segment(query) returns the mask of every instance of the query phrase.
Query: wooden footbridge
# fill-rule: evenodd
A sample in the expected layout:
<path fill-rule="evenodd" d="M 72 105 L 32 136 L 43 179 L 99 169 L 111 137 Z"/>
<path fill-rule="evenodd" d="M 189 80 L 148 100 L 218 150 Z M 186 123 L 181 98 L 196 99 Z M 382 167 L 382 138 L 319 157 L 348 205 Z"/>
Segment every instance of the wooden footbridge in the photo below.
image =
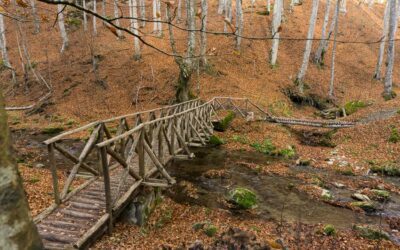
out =
<path fill-rule="evenodd" d="M 143 186 L 160 187 L 168 187 L 176 182 L 168 173 L 165 165 L 172 159 L 185 157 L 190 158 L 195 157 L 190 151 L 190 146 L 196 145 L 201 146 L 206 144 L 213 131 L 212 121 L 217 118 L 217 110 L 231 110 L 249 120 L 263 120 L 280 123 L 322 127 L 348 127 L 356 124 L 350 122 L 320 121 L 280 118 L 271 116 L 258 106 L 246 98 L 217 97 L 205 102 L 197 99 L 174 105 L 112 118 L 107 120 L 97 121 L 76 129 L 63 133 L 43 142 L 48 146 L 49 161 L 53 182 L 54 203 L 34 219 L 46 249 L 87 248 L 100 236 L 107 231 L 111 233 L 115 220 Z M 60 173 L 57 169 L 60 158 L 66 158 L 72 163 L 67 179 L 61 183 L 59 177 Z M 68 148 L 68 139 L 79 138 L 90 133 L 85 144 L 77 154 Z"/>

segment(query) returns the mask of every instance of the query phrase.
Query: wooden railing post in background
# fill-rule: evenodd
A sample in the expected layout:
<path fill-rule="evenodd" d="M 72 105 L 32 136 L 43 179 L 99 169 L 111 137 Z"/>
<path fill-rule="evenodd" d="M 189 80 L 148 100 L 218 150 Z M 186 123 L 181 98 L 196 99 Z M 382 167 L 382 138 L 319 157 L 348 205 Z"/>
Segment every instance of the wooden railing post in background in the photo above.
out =
<path fill-rule="evenodd" d="M 54 147 L 53 143 L 52 143 L 48 145 L 49 161 L 51 171 L 53 182 L 53 189 L 55 202 L 58 206 L 60 203 L 60 198 L 58 186 L 58 181 L 57 170 L 55 160 L 54 151 Z"/>
<path fill-rule="evenodd" d="M 143 178 L 144 178 L 145 174 L 145 161 L 144 148 L 144 144 L 145 128 L 143 127 L 144 128 L 140 131 L 140 135 L 139 140 L 137 147 L 138 147 L 139 167 L 139 176 Z"/>

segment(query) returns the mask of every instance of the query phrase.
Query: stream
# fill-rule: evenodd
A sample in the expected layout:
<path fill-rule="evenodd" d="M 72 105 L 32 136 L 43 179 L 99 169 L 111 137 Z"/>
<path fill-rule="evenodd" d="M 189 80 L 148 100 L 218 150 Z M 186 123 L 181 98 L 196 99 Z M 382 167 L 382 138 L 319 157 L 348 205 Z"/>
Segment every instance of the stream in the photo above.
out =
<path fill-rule="evenodd" d="M 289 222 L 299 222 L 313 224 L 319 223 L 326 224 L 331 224 L 338 228 L 346 229 L 350 228 L 355 224 L 363 224 L 379 226 L 380 222 L 384 226 L 385 222 L 376 214 L 369 215 L 355 212 L 349 209 L 335 206 L 314 199 L 292 187 L 305 183 L 299 178 L 260 174 L 254 170 L 237 163 L 245 161 L 260 164 L 270 164 L 278 160 L 256 152 L 234 151 L 228 151 L 221 148 L 198 148 L 193 150 L 196 157 L 190 160 L 176 160 L 167 168 L 171 175 L 177 179 L 178 185 L 173 191 L 166 193 L 176 202 L 203 206 L 211 208 L 220 208 L 229 209 L 224 201 L 229 191 L 236 187 L 244 187 L 252 190 L 258 195 L 258 207 L 248 216 L 257 216 L 263 219 L 270 219 L 278 221 L 282 219 Z M 399 196 L 394 195 L 383 212 L 384 215 L 400 217 Z M 352 190 L 343 189 L 330 189 L 337 199 L 351 199 Z M 197 191 L 197 197 L 188 196 L 179 185 L 183 181 L 190 182 Z M 210 170 L 217 170 L 224 171 L 224 176 L 215 178 L 205 177 L 204 174 Z M 325 171 L 317 169 L 292 167 L 294 172 Z M 391 237 L 395 241 L 399 243 L 399 239 Z"/>

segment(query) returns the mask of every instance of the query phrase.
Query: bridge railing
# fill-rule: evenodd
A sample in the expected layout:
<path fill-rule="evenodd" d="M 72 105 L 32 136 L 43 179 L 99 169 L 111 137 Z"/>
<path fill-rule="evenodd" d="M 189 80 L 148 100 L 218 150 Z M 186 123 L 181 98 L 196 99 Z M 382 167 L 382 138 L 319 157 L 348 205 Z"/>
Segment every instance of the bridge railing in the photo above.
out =
<path fill-rule="evenodd" d="M 34 220 L 39 221 L 45 217 L 59 205 L 103 175 L 101 154 L 95 147 L 96 144 L 120 135 L 144 122 L 158 119 L 201 105 L 203 101 L 196 99 L 187 102 L 146 111 L 134 113 L 100 121 L 93 122 L 73 130 L 68 131 L 49 139 L 44 142 L 47 146 L 49 155 L 49 164 L 52 175 L 53 185 L 54 203 Z M 57 167 L 60 157 L 69 161 L 73 164 L 69 168 L 69 174 L 64 183 L 60 183 L 59 177 L 57 173 Z M 67 143 L 69 138 L 80 137 L 85 133 L 89 133 L 86 143 L 77 151 L 69 148 Z M 132 142 L 131 140 L 120 140 L 109 148 L 121 154 L 124 148 Z M 108 155 L 107 161 L 108 165 L 114 161 L 111 155 Z M 86 178 L 80 178 L 83 172 Z M 60 190 L 60 184 L 63 184 Z"/>

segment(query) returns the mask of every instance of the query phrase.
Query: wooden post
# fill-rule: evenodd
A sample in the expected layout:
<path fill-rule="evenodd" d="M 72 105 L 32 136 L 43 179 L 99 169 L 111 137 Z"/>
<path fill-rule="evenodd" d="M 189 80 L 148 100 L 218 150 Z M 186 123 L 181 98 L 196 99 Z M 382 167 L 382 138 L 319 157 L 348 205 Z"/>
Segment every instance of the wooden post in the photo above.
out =
<path fill-rule="evenodd" d="M 162 131 L 164 127 L 164 121 L 161 121 L 160 124 L 158 131 L 158 157 L 163 165 L 164 163 L 164 155 L 163 138 L 163 134 L 162 136 L 163 131 Z"/>
<path fill-rule="evenodd" d="M 141 133 L 139 138 L 138 147 L 139 165 L 139 177 L 140 175 L 143 179 L 145 175 L 145 163 L 144 146 L 144 138 L 145 128 L 144 128 L 139 132 Z"/>
<path fill-rule="evenodd" d="M 48 145 L 49 161 L 51 171 L 53 182 L 53 189 L 55 202 L 58 206 L 60 203 L 60 198 L 58 186 L 58 182 L 57 169 L 55 163 L 54 151 L 54 147 L 53 143 L 52 143 Z"/>
<path fill-rule="evenodd" d="M 106 148 L 102 147 L 98 150 L 100 150 L 101 159 L 102 163 L 102 168 L 104 181 L 104 185 L 106 202 L 106 211 L 109 215 L 108 232 L 111 235 L 113 227 L 112 209 L 111 190 L 108 163 Z M 103 133 L 99 133 L 99 137 L 100 137 L 102 141 Z M 102 125 L 102 128 L 104 128 L 104 125 Z"/>

